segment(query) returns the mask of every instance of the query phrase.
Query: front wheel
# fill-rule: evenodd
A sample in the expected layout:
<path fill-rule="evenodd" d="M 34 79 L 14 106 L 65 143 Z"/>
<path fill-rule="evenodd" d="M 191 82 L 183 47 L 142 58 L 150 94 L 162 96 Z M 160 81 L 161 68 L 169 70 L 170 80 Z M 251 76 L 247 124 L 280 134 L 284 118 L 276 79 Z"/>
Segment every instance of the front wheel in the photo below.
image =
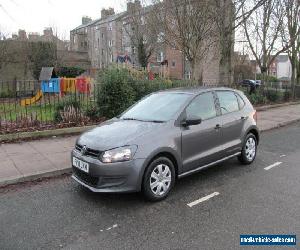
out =
<path fill-rule="evenodd" d="M 142 189 L 143 193 L 148 200 L 153 201 L 159 201 L 165 199 L 174 185 L 175 181 L 175 171 L 174 164 L 168 158 L 164 157 L 159 157 L 150 163 L 145 173 L 143 180 Z"/>
<path fill-rule="evenodd" d="M 255 159 L 257 151 L 257 141 L 256 136 L 251 133 L 249 133 L 246 138 L 242 149 L 241 154 L 238 158 L 241 163 L 247 165 L 252 164 Z"/>

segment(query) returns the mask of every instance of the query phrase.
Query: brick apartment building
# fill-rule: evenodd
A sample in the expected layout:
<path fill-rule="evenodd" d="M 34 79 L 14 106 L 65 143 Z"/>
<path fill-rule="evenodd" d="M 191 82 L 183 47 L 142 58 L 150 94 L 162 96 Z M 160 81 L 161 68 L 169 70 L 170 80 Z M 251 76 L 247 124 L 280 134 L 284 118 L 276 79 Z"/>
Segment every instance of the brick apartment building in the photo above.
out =
<path fill-rule="evenodd" d="M 130 64 L 140 67 L 137 56 L 137 48 L 132 43 L 126 27 L 132 8 L 140 8 L 144 10 L 143 13 L 147 13 L 147 7 L 142 7 L 140 0 L 134 0 L 134 2 L 128 2 L 126 11 L 116 14 L 113 8 L 101 10 L 101 18 L 94 20 L 87 17 L 82 17 L 82 24 L 76 28 L 70 31 L 70 51 L 78 51 L 87 52 L 91 63 L 91 67 L 95 70 L 106 68 L 109 64 L 117 62 L 118 57 L 125 56 L 130 59 Z M 190 79 L 192 75 L 191 68 L 183 53 L 180 51 L 162 42 L 158 38 L 156 47 L 149 60 L 148 69 L 155 73 L 162 74 L 173 79 Z M 219 46 L 215 46 L 213 50 L 209 52 L 203 66 L 203 81 L 215 84 L 218 83 L 220 68 L 220 50 Z M 141 17 L 141 23 L 144 21 Z"/>

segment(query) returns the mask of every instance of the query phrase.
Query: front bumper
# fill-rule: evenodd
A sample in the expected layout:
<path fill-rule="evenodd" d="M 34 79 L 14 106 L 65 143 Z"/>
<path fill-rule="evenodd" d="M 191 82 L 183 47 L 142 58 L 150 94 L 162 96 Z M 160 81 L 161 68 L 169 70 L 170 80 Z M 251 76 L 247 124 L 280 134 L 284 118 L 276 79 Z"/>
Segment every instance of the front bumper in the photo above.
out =
<path fill-rule="evenodd" d="M 141 185 L 143 176 L 145 159 L 135 159 L 130 161 L 106 164 L 95 158 L 84 156 L 76 150 L 73 150 L 71 156 L 71 163 L 73 156 L 85 162 L 89 163 L 89 173 L 86 173 L 72 166 L 73 172 L 72 178 L 80 184 L 84 186 L 94 192 L 110 193 L 133 192 L 137 192 L 141 190 Z"/>

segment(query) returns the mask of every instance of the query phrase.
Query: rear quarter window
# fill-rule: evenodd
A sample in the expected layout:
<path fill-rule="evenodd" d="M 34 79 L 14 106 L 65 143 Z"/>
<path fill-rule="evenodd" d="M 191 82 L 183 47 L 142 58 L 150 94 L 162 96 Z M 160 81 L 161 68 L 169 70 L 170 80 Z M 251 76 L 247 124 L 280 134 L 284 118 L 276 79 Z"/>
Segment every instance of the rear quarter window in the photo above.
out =
<path fill-rule="evenodd" d="M 240 95 L 236 93 L 235 95 L 236 95 L 238 102 L 240 110 L 241 109 L 243 109 L 245 105 L 245 101 L 243 99 Z"/>
<path fill-rule="evenodd" d="M 219 100 L 220 107 L 222 115 L 223 114 L 225 114 L 235 112 L 240 110 L 239 102 L 238 101 L 237 97 L 234 92 L 230 91 L 217 91 L 216 93 Z"/>

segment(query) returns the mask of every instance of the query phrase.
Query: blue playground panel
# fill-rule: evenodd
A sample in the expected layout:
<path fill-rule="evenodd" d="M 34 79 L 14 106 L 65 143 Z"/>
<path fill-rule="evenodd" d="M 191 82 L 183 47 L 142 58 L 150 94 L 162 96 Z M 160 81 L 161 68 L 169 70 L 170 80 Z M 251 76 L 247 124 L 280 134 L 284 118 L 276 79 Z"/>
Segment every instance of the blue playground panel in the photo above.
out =
<path fill-rule="evenodd" d="M 50 81 L 42 81 L 41 86 L 42 92 L 45 93 L 60 93 L 60 79 L 58 78 L 54 78 L 50 79 Z"/>

